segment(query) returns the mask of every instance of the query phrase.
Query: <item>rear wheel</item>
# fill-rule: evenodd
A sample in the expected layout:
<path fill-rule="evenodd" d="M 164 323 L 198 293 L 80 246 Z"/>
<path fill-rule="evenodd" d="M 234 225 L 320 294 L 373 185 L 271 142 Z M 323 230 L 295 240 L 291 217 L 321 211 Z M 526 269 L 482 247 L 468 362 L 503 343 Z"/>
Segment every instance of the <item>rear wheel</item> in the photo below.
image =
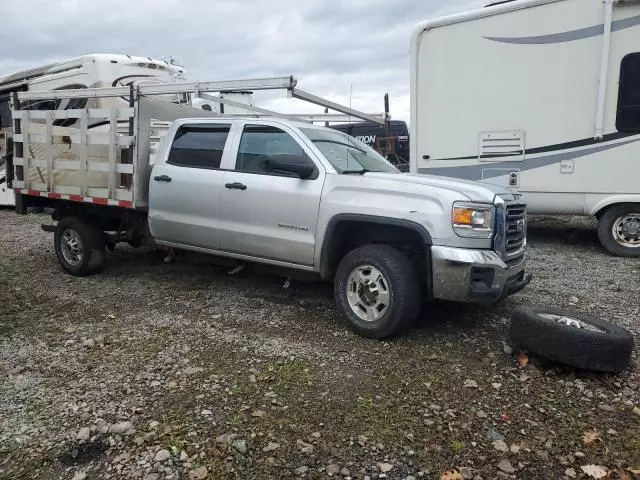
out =
<path fill-rule="evenodd" d="M 102 231 L 95 227 L 84 222 L 79 217 L 67 217 L 58 222 L 55 234 L 55 249 L 58 260 L 65 271 L 76 276 L 84 276 L 98 271 L 102 268 L 105 257 L 105 243 Z"/>
<path fill-rule="evenodd" d="M 624 257 L 640 257 L 640 204 L 623 204 L 608 208 L 599 218 L 598 223 L 598 235 L 601 243 L 608 252 L 614 255 Z"/>
<path fill-rule="evenodd" d="M 358 248 L 348 253 L 339 264 L 334 282 L 334 291 L 337 307 L 351 329 L 365 337 L 381 339 L 396 334 L 413 323 L 418 314 L 421 305 L 420 284 L 415 268 L 406 256 L 391 246 L 385 245 L 371 245 Z"/>

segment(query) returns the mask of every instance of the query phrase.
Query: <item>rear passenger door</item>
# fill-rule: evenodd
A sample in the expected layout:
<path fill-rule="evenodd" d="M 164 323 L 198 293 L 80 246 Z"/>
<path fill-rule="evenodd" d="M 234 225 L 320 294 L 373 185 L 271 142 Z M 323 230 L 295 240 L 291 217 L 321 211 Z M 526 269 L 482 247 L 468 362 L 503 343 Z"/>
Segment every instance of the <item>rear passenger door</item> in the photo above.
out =
<path fill-rule="evenodd" d="M 220 169 L 223 159 L 230 154 L 229 140 L 232 130 L 231 123 L 204 123 L 180 125 L 177 130 L 167 158 L 158 159 L 152 170 L 149 191 L 149 223 L 151 232 L 156 239 L 162 242 L 209 249 L 219 249 L 219 227 L 220 197 L 224 172 Z"/>

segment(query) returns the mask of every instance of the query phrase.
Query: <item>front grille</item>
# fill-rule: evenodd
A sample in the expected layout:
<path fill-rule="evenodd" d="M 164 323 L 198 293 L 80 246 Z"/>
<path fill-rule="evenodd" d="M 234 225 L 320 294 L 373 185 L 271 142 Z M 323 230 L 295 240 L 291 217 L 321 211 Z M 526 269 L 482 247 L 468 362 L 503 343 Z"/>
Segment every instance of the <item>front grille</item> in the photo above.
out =
<path fill-rule="evenodd" d="M 516 266 L 520 264 L 522 260 L 523 254 L 520 254 L 509 259 L 505 259 L 504 261 L 508 268 L 510 268 Z"/>
<path fill-rule="evenodd" d="M 507 204 L 505 210 L 505 236 L 504 245 L 505 259 L 510 266 L 517 264 L 524 253 L 524 247 L 526 240 L 526 206 L 522 204 Z"/>

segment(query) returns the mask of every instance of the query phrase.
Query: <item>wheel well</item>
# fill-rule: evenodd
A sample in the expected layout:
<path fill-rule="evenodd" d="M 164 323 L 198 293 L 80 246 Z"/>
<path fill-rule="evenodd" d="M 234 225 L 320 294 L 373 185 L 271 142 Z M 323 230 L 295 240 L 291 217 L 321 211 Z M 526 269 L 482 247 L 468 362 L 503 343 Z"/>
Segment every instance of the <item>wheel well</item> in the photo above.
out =
<path fill-rule="evenodd" d="M 64 201 L 56 203 L 52 218 L 58 221 L 68 217 L 78 217 L 83 222 L 98 228 L 114 242 L 127 241 L 132 245 L 137 246 L 145 242 L 149 237 L 146 212 L 132 210 L 115 207 L 109 207 Z"/>
<path fill-rule="evenodd" d="M 615 208 L 623 206 L 635 206 L 640 207 L 640 203 L 636 202 L 622 202 L 618 203 L 614 203 L 607 205 L 603 207 L 597 212 L 595 214 L 596 219 L 598 220 L 609 210 L 613 208 Z"/>
<path fill-rule="evenodd" d="M 365 245 L 378 244 L 384 244 L 393 246 L 405 254 L 417 267 L 421 278 L 429 278 L 428 271 L 429 265 L 428 258 L 431 239 L 427 231 L 421 226 L 412 222 L 376 220 L 372 221 L 350 220 L 337 221 L 329 225 L 323 246 L 321 264 L 321 275 L 325 280 L 333 277 L 340 262 L 348 252 Z"/>

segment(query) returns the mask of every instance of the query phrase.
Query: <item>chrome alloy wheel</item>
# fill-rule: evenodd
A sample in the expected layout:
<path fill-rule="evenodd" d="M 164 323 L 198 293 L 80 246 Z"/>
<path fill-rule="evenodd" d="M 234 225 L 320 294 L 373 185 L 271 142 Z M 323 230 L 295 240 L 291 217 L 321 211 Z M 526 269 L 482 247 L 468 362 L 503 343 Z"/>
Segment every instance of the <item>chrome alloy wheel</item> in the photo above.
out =
<path fill-rule="evenodd" d="M 63 256 L 66 262 L 75 267 L 81 265 L 83 258 L 83 247 L 82 242 L 78 234 L 73 229 L 66 229 L 63 233 L 60 239 L 60 245 Z"/>
<path fill-rule="evenodd" d="M 370 265 L 360 265 L 353 270 L 350 274 L 346 285 L 348 302 L 353 312 L 361 319 L 367 322 L 374 322 L 381 318 L 388 310 L 390 303 L 390 294 L 388 281 L 380 270 Z"/>

